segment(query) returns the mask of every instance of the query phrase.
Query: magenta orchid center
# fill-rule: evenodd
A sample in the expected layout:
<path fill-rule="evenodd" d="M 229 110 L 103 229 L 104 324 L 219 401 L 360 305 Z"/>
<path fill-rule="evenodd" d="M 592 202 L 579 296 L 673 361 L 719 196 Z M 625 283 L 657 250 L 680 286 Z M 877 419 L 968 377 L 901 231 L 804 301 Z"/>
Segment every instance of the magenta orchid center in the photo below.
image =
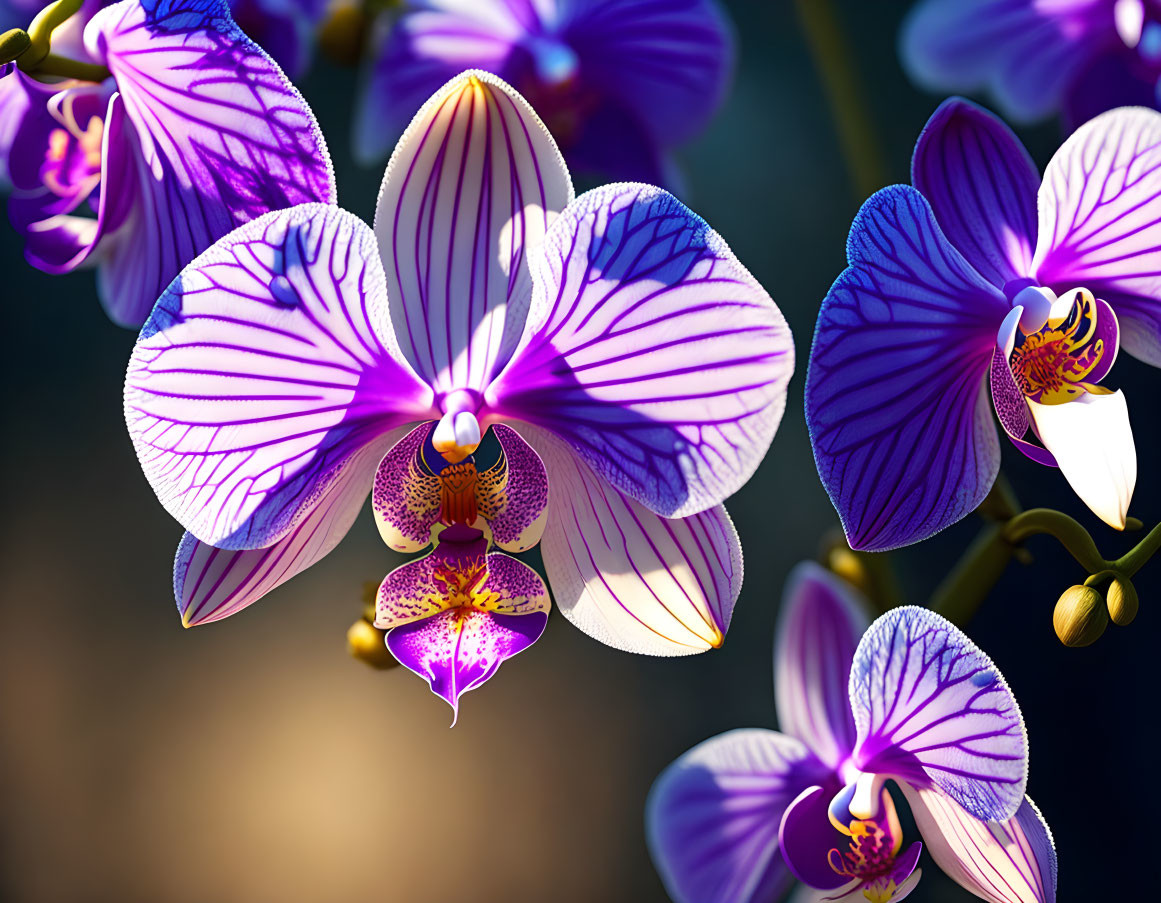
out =
<path fill-rule="evenodd" d="M 86 117 L 83 126 L 74 109 L 75 95 L 67 94 L 57 108 L 51 111 L 62 126 L 50 132 L 44 162 L 39 173 L 44 184 L 54 194 L 60 197 L 70 197 L 78 194 L 89 195 L 100 184 L 104 120 L 93 112 Z"/>

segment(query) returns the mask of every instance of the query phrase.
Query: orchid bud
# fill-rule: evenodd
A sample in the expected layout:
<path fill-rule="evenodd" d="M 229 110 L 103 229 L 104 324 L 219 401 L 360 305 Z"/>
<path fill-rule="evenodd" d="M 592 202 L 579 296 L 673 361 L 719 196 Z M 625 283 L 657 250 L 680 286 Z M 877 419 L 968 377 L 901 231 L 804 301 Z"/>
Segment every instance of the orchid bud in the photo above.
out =
<path fill-rule="evenodd" d="M 1065 591 L 1060 597 L 1056 605 L 1053 616 L 1053 623 L 1056 634 L 1064 645 L 1072 647 L 1081 647 L 1089 645 L 1101 636 L 1107 627 L 1109 616 L 1105 601 L 1100 592 L 1092 587 L 1083 585 L 1074 585 Z"/>
<path fill-rule="evenodd" d="M 397 661 L 387 648 L 385 642 L 385 632 L 376 628 L 365 619 L 359 618 L 347 631 L 348 651 L 353 657 L 378 670 L 387 670 L 398 665 Z"/>
<path fill-rule="evenodd" d="M 1137 614 L 1139 605 L 1138 595 L 1129 577 L 1118 575 L 1113 577 L 1109 586 L 1106 591 L 1106 598 L 1108 611 L 1113 622 L 1120 626 L 1125 626 L 1131 623 Z"/>

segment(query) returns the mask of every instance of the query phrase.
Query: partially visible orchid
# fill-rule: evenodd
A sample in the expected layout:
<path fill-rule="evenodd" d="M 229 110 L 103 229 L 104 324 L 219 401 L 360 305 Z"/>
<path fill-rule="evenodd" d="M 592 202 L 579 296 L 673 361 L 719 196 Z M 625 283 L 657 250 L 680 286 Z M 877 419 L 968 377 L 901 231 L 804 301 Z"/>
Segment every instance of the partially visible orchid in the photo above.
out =
<path fill-rule="evenodd" d="M 1015 447 L 1039 463 L 1058 466 L 1078 496 L 1105 522 L 1122 530 L 1136 479 L 1136 456 L 1124 395 L 1101 385 L 1121 348 L 1155 366 L 1161 365 L 1161 112 L 1138 108 L 1111 111 L 1087 123 L 1066 141 L 1048 165 L 1042 182 L 1025 148 L 998 118 L 966 101 L 952 98 L 935 112 L 915 146 L 911 186 L 886 187 L 864 203 L 852 226 L 847 247 L 849 267 L 832 286 L 819 312 L 806 387 L 807 419 L 818 470 L 854 549 L 882 550 L 921 541 L 965 516 L 982 502 L 998 473 L 1000 453 L 991 407 Z"/>
<path fill-rule="evenodd" d="M 811 562 L 798 566 L 787 582 L 775 640 L 775 694 L 781 732 L 763 729 L 737 729 L 701 743 L 670 765 L 656 781 L 647 802 L 646 823 L 650 852 L 670 894 L 677 903 L 775 903 L 795 878 L 814 890 L 812 900 L 866 900 L 876 903 L 903 900 L 919 881 L 920 841 L 905 845 L 895 803 L 885 784 L 893 780 L 906 798 L 931 857 L 957 883 L 989 903 L 1052 903 L 1056 892 L 1056 856 L 1047 826 L 1024 791 L 1027 772 L 1027 742 L 1017 703 L 992 661 L 955 627 L 933 612 L 917 607 L 897 608 L 868 625 L 859 600 L 847 585 Z"/>
<path fill-rule="evenodd" d="M 913 79 L 939 93 L 989 90 L 1005 115 L 1017 122 L 1032 122 L 1059 112 L 1069 132 L 1102 112 L 1123 106 L 1161 106 L 1161 1 L 1147 0 L 920 0 L 904 23 L 900 54 Z"/>
<path fill-rule="evenodd" d="M 379 196 L 374 231 L 339 208 L 307 205 L 267 215 L 227 235 L 186 268 L 159 301 L 136 346 L 126 379 L 127 424 L 146 475 L 166 509 L 189 530 L 177 553 L 174 588 L 185 625 L 202 624 L 234 614 L 328 553 L 349 529 L 370 489 L 380 533 L 399 552 L 433 551 L 389 574 L 379 589 L 376 621 L 395 655 L 452 705 L 540 635 L 547 618 L 549 595 L 537 572 L 506 554 L 540 546 L 557 605 L 581 629 L 615 648 L 656 655 L 691 654 L 721 645 L 741 583 L 740 546 L 721 501 L 748 480 L 774 437 L 794 363 L 791 337 L 779 310 L 714 231 L 664 190 L 639 184 L 613 184 L 574 199 L 569 174 L 549 132 L 520 95 L 491 74 L 470 71 L 455 78 L 424 104 L 392 155 Z"/>
<path fill-rule="evenodd" d="M 223 0 L 124 0 L 95 13 L 84 28 L 63 71 L 95 72 L 90 82 L 77 77 L 47 81 L 10 66 L 0 81 L 0 141 L 13 191 L 8 203 L 9 217 L 24 239 L 26 259 L 45 272 L 61 273 L 96 264 L 99 294 L 109 316 L 120 325 L 139 327 L 165 287 L 187 262 L 234 228 L 266 212 L 309 201 L 333 202 L 335 193 L 329 157 L 311 110 L 274 62 L 239 29 Z M 75 23 L 71 19 L 52 34 L 52 51 L 59 58 L 62 30 Z"/>
<path fill-rule="evenodd" d="M 354 141 L 355 155 L 368 164 L 382 159 L 419 104 L 450 77 L 469 67 L 497 73 L 525 96 L 550 129 L 574 171 L 665 185 L 669 151 L 700 132 L 721 103 L 733 69 L 733 45 L 729 23 L 716 0 L 594 0 L 473 0 L 411 0 L 390 14 L 390 30 L 371 41 L 383 50 L 372 62 L 357 112 Z"/>

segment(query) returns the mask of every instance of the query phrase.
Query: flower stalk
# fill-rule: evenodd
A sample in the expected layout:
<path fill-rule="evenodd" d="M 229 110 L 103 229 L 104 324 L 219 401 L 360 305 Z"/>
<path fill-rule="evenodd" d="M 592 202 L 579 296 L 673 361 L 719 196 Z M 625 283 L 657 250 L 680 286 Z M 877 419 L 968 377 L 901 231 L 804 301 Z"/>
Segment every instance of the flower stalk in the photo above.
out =
<path fill-rule="evenodd" d="M 51 40 L 53 32 L 81 9 L 82 0 L 57 0 L 39 13 L 25 32 L 22 28 L 12 29 L 0 35 L 0 65 L 13 62 L 28 75 L 39 77 L 55 77 L 100 82 L 111 76 L 106 66 L 74 60 L 51 53 Z"/>

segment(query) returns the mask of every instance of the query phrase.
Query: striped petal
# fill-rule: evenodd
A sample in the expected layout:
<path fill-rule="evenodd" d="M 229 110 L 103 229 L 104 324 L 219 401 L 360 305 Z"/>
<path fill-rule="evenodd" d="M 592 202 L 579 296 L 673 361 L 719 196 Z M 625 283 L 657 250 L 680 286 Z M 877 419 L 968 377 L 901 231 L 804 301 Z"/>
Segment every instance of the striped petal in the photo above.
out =
<path fill-rule="evenodd" d="M 722 644 L 740 588 L 742 575 L 741 548 L 732 524 L 721 506 L 684 519 L 668 519 L 657 516 L 616 490 L 557 438 L 534 428 L 521 426 L 521 432 L 539 454 L 548 473 L 550 489 L 548 520 L 540 547 L 546 571 L 559 609 L 581 630 L 612 647 L 636 653 L 665 656 L 694 654 Z"/>
<path fill-rule="evenodd" d="M 947 875 L 976 896 L 991 903 L 1055 903 L 1057 881 L 1057 859 L 1050 831 L 1031 799 L 1025 796 L 1015 816 L 1003 821 L 981 822 L 944 795 L 933 789 L 917 789 L 904 786 L 904 791 L 929 853 Z"/>
<path fill-rule="evenodd" d="M 1110 304 L 1117 314 L 1124 350 L 1155 366 L 1161 366 L 1161 113 L 1139 108 L 1126 108 L 1107 112 L 1078 129 L 1062 146 L 1047 167 L 1039 198 L 1039 236 L 1033 270 L 1042 283 L 1060 293 L 1080 285 Z"/>
<path fill-rule="evenodd" d="M 779 727 L 804 741 L 819 759 L 835 770 L 848 759 L 855 745 L 856 732 L 848 695 L 850 666 L 860 639 L 870 622 L 857 595 L 849 585 L 813 562 L 802 562 L 788 576 L 775 636 L 774 659 L 774 683 Z"/>
<path fill-rule="evenodd" d="M 769 903 L 779 898 L 792 879 L 779 850 L 779 826 L 787 806 L 801 791 L 827 776 L 827 771 L 801 742 L 786 734 L 760 729 L 739 729 L 717 736 L 694 747 L 666 768 L 653 785 L 646 806 L 646 831 L 650 854 L 671 898 L 678 903 Z"/>
<path fill-rule="evenodd" d="M 459 697 L 490 679 L 504 661 L 531 646 L 540 636 L 546 626 L 550 604 L 548 592 L 536 571 L 507 555 L 486 552 L 487 542 L 477 533 L 477 540 L 462 541 L 442 540 L 430 555 L 399 567 L 384 580 L 377 595 L 375 626 L 389 630 L 386 641 L 391 652 L 405 667 L 427 680 L 433 692 L 445 700 L 458 713 Z"/>
<path fill-rule="evenodd" d="M 325 489 L 322 497 L 287 535 L 269 547 L 251 550 L 224 550 L 203 543 L 187 531 L 178 548 L 174 571 L 175 597 L 184 626 L 190 627 L 223 619 L 244 609 L 323 558 L 338 545 L 356 519 L 363 505 L 380 455 L 392 437 L 388 437 L 383 443 L 366 449 Z"/>
<path fill-rule="evenodd" d="M 496 415 L 528 421 L 562 435 L 598 474 L 647 508 L 668 517 L 681 517 L 710 508 L 737 490 L 749 478 L 767 450 L 781 418 L 794 358 L 790 332 L 778 308 L 713 230 L 666 191 L 642 185 L 618 184 L 591 191 L 576 201 L 554 225 L 535 268 L 536 292 L 525 336 L 511 364 L 485 394 L 486 403 Z"/>
<path fill-rule="evenodd" d="M 262 548 L 286 536 L 360 451 L 407 422 L 431 417 L 431 393 L 399 358 L 388 318 L 382 270 L 372 232 L 353 216 L 330 206 L 306 205 L 269 214 L 236 230 L 187 267 L 159 301 L 135 347 L 127 374 L 125 400 L 127 423 L 145 474 L 166 509 L 199 539 L 222 548 Z"/>
<path fill-rule="evenodd" d="M 483 72 L 468 72 L 450 81 L 423 106 L 400 140 L 389 163 L 378 202 L 374 226 L 387 272 L 387 291 L 401 349 L 416 371 L 442 395 L 457 389 L 482 391 L 508 359 L 523 327 L 531 295 L 528 253 L 540 244 L 551 222 L 573 197 L 569 175 L 551 136 L 523 98 L 498 78 Z"/>
<path fill-rule="evenodd" d="M 819 473 L 854 549 L 885 550 L 924 540 L 973 511 L 989 491 L 999 467 L 999 444 L 985 385 L 998 330 L 1009 308 L 1002 294 L 978 275 L 942 234 L 926 200 L 913 187 L 895 186 L 879 191 L 864 204 L 851 229 L 847 251 L 850 265 L 827 294 L 818 317 L 806 388 L 806 416 Z"/>
<path fill-rule="evenodd" d="M 186 263 L 234 228 L 267 212 L 311 201 L 334 202 L 335 192 L 329 156 L 311 110 L 274 62 L 237 28 L 223 0 L 121 2 L 97 14 L 85 29 L 88 52 L 111 70 L 135 135 L 108 153 L 130 155 L 135 173 L 130 219 L 102 240 L 101 255 L 106 264 L 99 286 L 108 313 L 118 324 L 141 325 L 160 294 Z"/>
<path fill-rule="evenodd" d="M 850 680 L 850 696 L 859 738 L 853 761 L 863 772 L 890 776 L 919 788 L 936 788 L 979 819 L 1004 819 L 1013 816 L 1022 802 L 1027 771 L 1027 745 L 1022 718 L 1014 697 L 991 660 L 949 621 L 926 609 L 909 606 L 895 609 L 879 618 L 864 635 L 856 652 Z"/>
<path fill-rule="evenodd" d="M 917 143 L 912 161 L 912 183 L 930 204 L 937 221 L 947 239 L 988 282 L 997 286 L 1029 276 L 1037 229 L 1036 196 L 1041 177 L 1027 151 L 1009 127 L 987 110 L 955 97 L 941 104 L 928 122 Z"/>

